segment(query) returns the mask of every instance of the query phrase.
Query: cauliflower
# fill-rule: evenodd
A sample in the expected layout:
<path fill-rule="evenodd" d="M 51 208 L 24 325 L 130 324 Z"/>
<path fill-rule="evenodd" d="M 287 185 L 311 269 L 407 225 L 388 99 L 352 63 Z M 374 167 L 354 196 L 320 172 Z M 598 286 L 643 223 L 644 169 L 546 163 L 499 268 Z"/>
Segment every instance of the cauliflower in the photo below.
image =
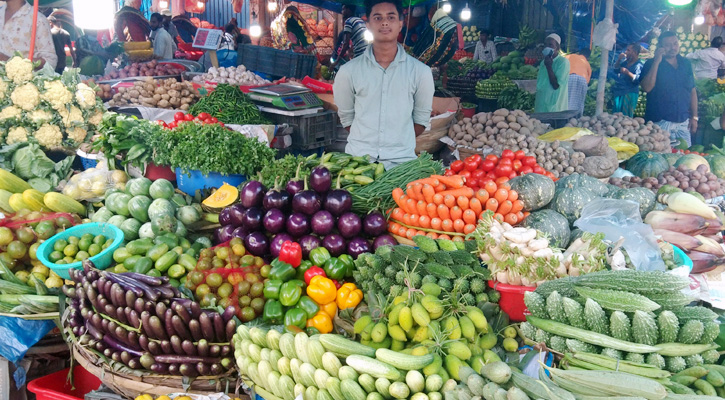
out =
<path fill-rule="evenodd" d="M 21 111 L 18 107 L 14 106 L 10 106 L 3 108 L 0 112 L 0 121 L 2 121 L 19 117 L 21 115 Z"/>
<path fill-rule="evenodd" d="M 75 127 L 67 130 L 66 131 L 68 138 L 76 142 L 76 144 L 80 144 L 84 142 L 87 135 L 87 131 L 84 129 L 79 127 Z M 36 135 L 37 137 L 37 132 Z"/>
<path fill-rule="evenodd" d="M 40 94 L 37 87 L 30 83 L 26 83 L 22 85 L 17 87 L 13 91 L 11 95 L 11 99 L 14 104 L 27 111 L 35 109 L 38 105 L 40 100 Z"/>
<path fill-rule="evenodd" d="M 53 114 L 47 111 L 43 110 L 33 110 L 28 116 L 30 120 L 34 123 L 38 125 L 48 122 L 52 120 L 54 116 Z"/>
<path fill-rule="evenodd" d="M 62 119 L 63 124 L 66 128 L 79 123 L 82 124 L 84 120 L 83 121 L 83 116 L 81 110 L 75 106 L 71 106 L 70 111 L 66 108 L 62 108 L 58 112 Z"/>
<path fill-rule="evenodd" d="M 0 80 L 0 99 L 4 99 L 6 97 L 7 93 L 9 87 L 6 81 L 2 80 Z"/>
<path fill-rule="evenodd" d="M 39 144 L 47 148 L 51 148 L 60 146 L 62 142 L 63 138 L 62 132 L 58 126 L 45 123 L 35 132 L 34 136 L 38 141 Z"/>
<path fill-rule="evenodd" d="M 99 111 L 100 112 L 97 112 L 86 121 L 93 126 L 97 126 L 101 124 L 103 119 L 103 113 Z"/>
<path fill-rule="evenodd" d="M 96 103 L 96 92 L 84 83 L 79 83 L 75 95 L 76 101 L 82 108 L 87 109 L 93 107 Z"/>
<path fill-rule="evenodd" d="M 49 102 L 54 109 L 59 110 L 69 103 L 73 101 L 73 95 L 60 80 L 54 80 L 44 83 L 45 91 L 42 95 L 42 99 Z"/>
<path fill-rule="evenodd" d="M 27 82 L 33 79 L 33 64 L 30 60 L 21 57 L 15 56 L 8 61 L 5 65 L 5 70 L 6 74 L 14 83 L 19 84 Z"/>
<path fill-rule="evenodd" d="M 7 144 L 11 144 L 23 142 L 27 142 L 28 131 L 23 127 L 14 127 L 9 130 L 7 138 Z"/>

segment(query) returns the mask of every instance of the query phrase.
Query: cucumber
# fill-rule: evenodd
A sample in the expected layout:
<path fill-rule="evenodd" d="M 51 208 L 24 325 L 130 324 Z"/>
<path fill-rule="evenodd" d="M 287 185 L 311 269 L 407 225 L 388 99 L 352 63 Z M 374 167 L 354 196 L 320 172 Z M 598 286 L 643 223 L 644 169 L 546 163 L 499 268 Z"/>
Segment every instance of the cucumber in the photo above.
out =
<path fill-rule="evenodd" d="M 137 273 L 145 274 L 147 273 L 154 267 L 153 262 L 149 257 L 142 257 L 137 260 L 133 266 L 132 270 Z"/>
<path fill-rule="evenodd" d="M 326 350 L 340 357 L 347 357 L 353 355 L 359 355 L 366 356 L 371 358 L 376 356 L 376 350 L 366 345 L 343 338 L 342 336 L 329 334 L 321 334 L 319 339 L 325 349 Z"/>
<path fill-rule="evenodd" d="M 155 269 L 159 270 L 160 272 L 164 272 L 170 268 L 176 261 L 179 255 L 179 254 L 174 251 L 169 251 L 158 259 L 155 263 Z"/>
<path fill-rule="evenodd" d="M 378 378 L 386 378 L 392 381 L 400 379 L 401 375 L 400 371 L 391 365 L 367 356 L 357 355 L 351 355 L 346 358 L 346 363 L 356 371 L 362 374 L 368 374 L 373 377 Z"/>
<path fill-rule="evenodd" d="M 410 355 L 401 353 L 387 349 L 382 348 L 375 351 L 375 357 L 381 361 L 391 365 L 396 368 L 404 370 L 421 370 L 433 362 L 434 358 L 433 354 L 428 354 L 420 356 L 414 355 Z"/>
<path fill-rule="evenodd" d="M 128 251 L 133 255 L 146 255 L 149 250 L 154 247 L 153 243 L 150 239 L 146 238 L 147 239 L 139 239 L 131 241 L 125 246 Z"/>

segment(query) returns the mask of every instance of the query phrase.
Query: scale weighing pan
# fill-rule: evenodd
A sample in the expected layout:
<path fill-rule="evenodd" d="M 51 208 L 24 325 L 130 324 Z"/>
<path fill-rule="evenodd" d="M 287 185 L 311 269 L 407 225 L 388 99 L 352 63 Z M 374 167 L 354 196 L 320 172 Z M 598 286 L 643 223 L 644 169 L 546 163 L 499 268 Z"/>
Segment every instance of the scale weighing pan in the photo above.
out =
<path fill-rule="evenodd" d="M 322 102 L 309 88 L 286 84 L 278 84 L 259 87 L 251 88 L 249 94 L 251 99 L 257 101 L 270 104 L 281 109 L 292 110 L 298 110 L 322 106 Z"/>

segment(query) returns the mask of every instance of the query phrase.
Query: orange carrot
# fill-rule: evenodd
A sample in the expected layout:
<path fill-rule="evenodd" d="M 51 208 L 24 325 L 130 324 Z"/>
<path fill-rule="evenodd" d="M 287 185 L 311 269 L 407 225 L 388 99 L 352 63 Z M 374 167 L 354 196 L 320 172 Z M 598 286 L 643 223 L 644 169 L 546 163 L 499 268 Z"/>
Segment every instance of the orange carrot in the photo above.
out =
<path fill-rule="evenodd" d="M 495 212 L 498 208 L 499 205 L 497 200 L 494 198 L 490 198 L 486 203 L 486 210 L 489 210 Z"/>
<path fill-rule="evenodd" d="M 463 211 L 463 219 L 466 224 L 475 224 L 476 222 L 477 216 L 478 214 L 471 209 L 470 209 Z"/>
<path fill-rule="evenodd" d="M 464 240 L 463 236 L 459 235 L 454 235 L 451 240 L 455 242 L 463 242 Z"/>
<path fill-rule="evenodd" d="M 464 228 L 466 224 L 465 223 L 462 219 L 456 219 L 455 221 L 454 219 L 453 226 L 454 230 L 459 233 L 463 233 Z"/>
<path fill-rule="evenodd" d="M 440 218 L 436 217 L 432 218 L 431 217 L 431 222 L 430 224 L 432 229 L 437 230 L 441 230 L 442 221 Z"/>
<path fill-rule="evenodd" d="M 499 213 L 495 213 L 494 216 L 495 219 L 502 223 L 504 222 L 504 217 L 503 215 Z"/>
<path fill-rule="evenodd" d="M 500 185 L 509 181 L 510 179 L 507 177 L 500 177 L 495 180 L 496 184 L 500 186 Z"/>
<path fill-rule="evenodd" d="M 450 208 L 456 205 L 456 200 L 454 196 L 449 194 L 444 196 L 444 203 L 446 206 L 446 207 Z"/>
<path fill-rule="evenodd" d="M 508 197 L 509 193 L 507 189 L 503 188 L 499 188 L 496 192 L 494 196 L 495 199 L 500 203 L 501 203 L 508 199 Z"/>
<path fill-rule="evenodd" d="M 462 188 L 464 185 L 464 179 L 461 175 L 446 176 L 434 175 L 430 177 L 437 179 L 440 183 L 444 184 L 450 188 Z"/>
<path fill-rule="evenodd" d="M 438 193 L 446 190 L 447 188 L 445 184 L 439 183 L 438 185 L 434 187 L 435 192 Z"/>
<path fill-rule="evenodd" d="M 401 225 L 397 232 L 398 236 L 404 237 L 406 236 L 407 228 Z"/>
<path fill-rule="evenodd" d="M 448 207 L 442 204 L 437 206 L 437 213 L 440 218 L 445 220 L 446 219 L 450 218 L 450 211 Z"/>
<path fill-rule="evenodd" d="M 396 232 L 399 228 L 400 226 L 401 225 L 396 222 L 390 222 L 388 226 L 390 232 Z"/>
<path fill-rule="evenodd" d="M 420 223 L 419 222 L 420 218 L 419 215 L 415 214 L 414 214 L 410 216 L 410 220 L 411 226 L 420 227 Z"/>
<path fill-rule="evenodd" d="M 403 218 L 403 222 L 404 224 L 409 226 L 411 225 L 410 218 L 410 216 L 413 214 L 406 213 Z"/>
<path fill-rule="evenodd" d="M 408 198 L 407 200 L 406 198 L 406 205 L 405 210 L 409 213 L 416 213 L 417 211 L 416 205 L 417 203 L 415 202 L 417 201 L 412 198 Z"/>
<path fill-rule="evenodd" d="M 434 190 L 433 186 L 432 186 L 428 184 L 424 184 L 422 187 L 422 193 L 424 200 L 428 203 L 429 203 L 433 202 L 433 198 L 435 194 L 435 190 Z"/>
<path fill-rule="evenodd" d="M 483 209 L 483 207 L 481 201 L 476 197 L 475 197 L 470 200 L 469 205 L 470 211 L 471 209 L 474 213 L 476 215 L 480 214 Z"/>
<path fill-rule="evenodd" d="M 513 203 L 512 212 L 515 213 L 516 213 L 522 210 L 523 208 L 523 202 L 520 200 L 516 200 L 511 203 Z"/>
<path fill-rule="evenodd" d="M 416 200 L 418 199 L 415 199 L 415 195 L 413 187 L 415 185 L 408 185 L 406 191 L 406 196 L 409 198 L 411 198 Z"/>
<path fill-rule="evenodd" d="M 403 217 L 405 213 L 404 212 L 401 208 L 397 207 L 396 207 L 391 214 L 391 216 L 394 220 L 398 220 L 398 221 L 402 220 Z"/>
<path fill-rule="evenodd" d="M 464 228 L 463 233 L 468 234 L 469 234 L 474 231 L 475 231 L 476 227 L 474 224 L 466 224 Z"/>
<path fill-rule="evenodd" d="M 443 204 L 444 200 L 444 196 L 438 193 L 437 193 L 433 196 L 433 200 L 432 202 L 437 205 L 442 204 Z"/>
<path fill-rule="evenodd" d="M 437 217 L 438 215 L 437 210 L 437 206 L 434 204 L 427 204 L 426 207 L 426 214 L 431 218 Z"/>
<path fill-rule="evenodd" d="M 438 234 L 434 232 L 429 232 L 425 235 L 428 237 L 433 238 L 431 239 L 436 239 L 438 238 Z"/>
<path fill-rule="evenodd" d="M 396 188 L 392 191 L 392 195 L 393 199 L 397 201 L 403 194 L 404 196 L 404 191 L 400 188 Z"/>
<path fill-rule="evenodd" d="M 413 228 L 411 228 L 407 230 L 406 234 L 406 238 L 411 239 L 418 234 L 417 230 Z"/>
<path fill-rule="evenodd" d="M 483 188 L 484 189 L 488 192 L 489 196 L 493 196 L 498 189 L 498 187 L 495 182 L 491 181 L 488 182 L 487 181 Z"/>
<path fill-rule="evenodd" d="M 509 224 L 512 225 L 514 225 L 518 223 L 519 221 L 518 217 L 516 213 L 509 213 L 504 217 L 504 221 Z"/>
<path fill-rule="evenodd" d="M 431 220 L 431 218 L 427 215 L 420 215 L 418 219 L 419 226 L 426 229 L 430 228 Z"/>
<path fill-rule="evenodd" d="M 475 195 L 477 200 L 479 200 L 480 204 L 483 206 L 490 197 L 490 195 L 488 191 L 484 189 L 479 189 L 476 193 Z"/>
<path fill-rule="evenodd" d="M 417 184 L 413 185 L 413 190 L 416 197 L 414 198 L 417 200 L 425 200 L 425 199 L 422 192 L 423 186 L 423 185 L 419 183 L 415 183 Z"/>
<path fill-rule="evenodd" d="M 441 234 L 438 236 L 438 240 L 439 239 L 451 240 L 451 236 L 450 236 L 446 234 Z"/>
<path fill-rule="evenodd" d="M 401 194 L 398 196 L 397 197 L 393 196 L 393 198 L 396 204 L 401 208 L 405 208 L 405 199 L 408 197 L 403 193 L 401 188 Z"/>
<path fill-rule="evenodd" d="M 503 215 L 506 215 L 510 213 L 513 206 L 512 202 L 508 200 L 503 200 L 505 201 L 501 202 L 496 212 Z"/>
<path fill-rule="evenodd" d="M 470 202 L 469 197 L 463 196 L 459 196 L 457 199 L 457 204 L 461 209 L 465 210 L 469 209 L 469 206 Z"/>
<path fill-rule="evenodd" d="M 509 190 L 509 194 L 508 199 L 509 200 L 513 202 L 517 200 L 519 196 L 517 191 L 513 190 Z"/>
<path fill-rule="evenodd" d="M 448 190 L 440 193 L 443 195 L 451 195 L 455 197 L 453 198 L 457 198 L 460 196 L 464 196 L 468 198 L 470 198 L 474 196 L 474 190 L 468 187 L 465 187 L 463 188 Z"/>
<path fill-rule="evenodd" d="M 455 220 L 457 219 L 461 219 L 463 214 L 463 210 L 459 207 L 458 206 L 454 206 L 454 207 L 450 209 L 450 213 L 451 219 Z"/>
<path fill-rule="evenodd" d="M 414 181 L 409 184 L 420 184 L 422 185 L 427 184 L 433 187 L 434 187 L 440 184 L 440 182 L 436 177 L 435 175 L 428 178 L 425 178 Z"/>
<path fill-rule="evenodd" d="M 427 213 L 426 208 L 427 204 L 425 201 L 421 200 L 419 200 L 416 204 L 416 206 L 417 214 L 421 215 L 425 215 Z"/>
<path fill-rule="evenodd" d="M 449 232 L 453 232 L 453 221 L 450 219 L 444 219 L 442 222 L 441 226 L 441 230 L 444 231 Z"/>

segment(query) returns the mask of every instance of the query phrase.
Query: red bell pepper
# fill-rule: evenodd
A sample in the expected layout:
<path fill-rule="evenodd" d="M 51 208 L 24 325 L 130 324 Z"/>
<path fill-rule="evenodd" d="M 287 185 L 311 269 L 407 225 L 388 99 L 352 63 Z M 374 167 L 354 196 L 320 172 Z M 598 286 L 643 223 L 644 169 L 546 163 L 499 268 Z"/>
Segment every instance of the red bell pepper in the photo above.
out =
<path fill-rule="evenodd" d="M 279 260 L 291 265 L 295 268 L 299 266 L 302 260 L 302 251 L 301 247 L 298 243 L 290 241 L 285 241 L 282 245 L 279 255 Z"/>
<path fill-rule="evenodd" d="M 320 276 L 327 277 L 325 272 L 324 269 L 317 266 L 312 266 L 305 272 L 304 276 L 304 280 L 307 285 L 309 285 L 312 278 L 316 276 Z"/>

